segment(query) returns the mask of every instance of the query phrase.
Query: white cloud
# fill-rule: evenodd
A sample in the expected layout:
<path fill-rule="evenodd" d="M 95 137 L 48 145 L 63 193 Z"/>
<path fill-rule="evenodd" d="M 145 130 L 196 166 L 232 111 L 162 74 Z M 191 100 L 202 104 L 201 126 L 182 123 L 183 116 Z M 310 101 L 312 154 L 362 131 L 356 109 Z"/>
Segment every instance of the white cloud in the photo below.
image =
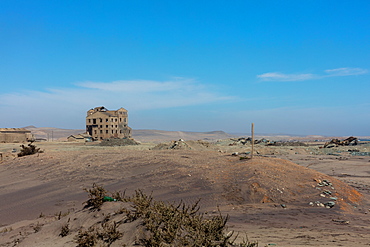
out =
<path fill-rule="evenodd" d="M 325 70 L 325 72 L 330 75 L 326 75 L 328 76 L 347 76 L 356 75 L 360 75 L 368 73 L 368 70 L 359 68 L 337 68 L 339 69 L 335 69 Z"/>
<path fill-rule="evenodd" d="M 316 76 L 312 74 L 285 74 L 277 72 L 269 72 L 271 73 L 266 73 L 259 75 L 257 75 L 257 77 L 264 81 L 302 81 L 306 80 L 315 79 Z"/>
<path fill-rule="evenodd" d="M 307 80 L 320 79 L 328 77 L 347 76 L 348 76 L 360 75 L 368 73 L 368 70 L 359 68 L 339 68 L 335 69 L 332 69 L 323 71 L 327 74 L 322 75 L 314 74 L 307 73 L 309 74 L 286 74 L 278 72 L 271 72 L 262 74 L 257 76 L 260 80 L 265 81 L 303 81 Z"/>
<path fill-rule="evenodd" d="M 171 81 L 152 81 L 138 80 L 134 81 L 94 82 L 88 82 L 78 83 L 76 88 L 52 88 L 45 92 L 34 91 L 30 91 L 7 94 L 0 95 L 0 112 L 10 117 L 2 120 L 1 126 L 24 126 L 30 124 L 49 126 L 54 126 L 64 124 L 64 126 L 69 126 L 73 125 L 73 121 L 81 123 L 81 119 L 75 120 L 78 118 L 84 118 L 85 112 L 90 108 L 103 105 L 109 109 L 116 109 L 123 107 L 131 111 L 169 108 L 199 105 L 231 99 L 231 97 L 225 96 L 211 90 L 205 85 L 194 80 L 184 79 L 178 79 Z"/>

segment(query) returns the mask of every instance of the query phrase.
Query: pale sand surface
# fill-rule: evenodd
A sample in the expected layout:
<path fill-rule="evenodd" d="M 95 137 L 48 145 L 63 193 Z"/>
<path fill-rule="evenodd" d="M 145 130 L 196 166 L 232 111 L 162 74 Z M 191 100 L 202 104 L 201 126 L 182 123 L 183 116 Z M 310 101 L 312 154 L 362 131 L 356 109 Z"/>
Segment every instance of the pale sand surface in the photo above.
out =
<path fill-rule="evenodd" d="M 111 147 L 102 147 L 88 144 L 61 143 L 35 143 L 46 153 L 17 158 L 13 157 L 11 153 L 12 148 L 19 148 L 19 144 L 0 144 L 0 150 L 4 155 L 4 159 L 0 164 L 0 233 L 0 246 L 49 246 L 76 246 L 72 235 L 64 238 L 58 236 L 62 223 L 73 216 L 80 226 L 88 227 L 90 223 L 101 218 L 104 211 L 111 212 L 120 203 L 107 203 L 99 214 L 95 216 L 82 210 L 82 203 L 87 200 L 87 195 L 82 188 L 91 188 L 93 183 L 101 184 L 110 191 L 126 190 L 126 194 L 132 194 L 135 189 L 143 189 L 147 194 L 153 193 L 155 200 L 176 201 L 183 201 L 190 204 L 201 198 L 201 210 L 211 215 L 215 213 L 218 205 L 222 213 L 230 216 L 228 227 L 241 233 L 240 238 L 244 237 L 246 232 L 248 239 L 258 241 L 260 247 L 269 244 L 279 246 L 370 246 L 370 156 L 351 156 L 347 150 L 353 148 L 369 153 L 369 145 L 336 148 L 323 150 L 316 146 L 302 147 L 268 147 L 258 144 L 255 149 L 261 156 L 251 160 L 240 160 L 238 156 L 231 156 L 233 152 L 249 152 L 251 147 L 242 145 L 230 146 L 226 143 L 206 146 L 189 142 L 194 148 L 190 150 L 150 150 L 156 144 L 145 144 L 137 146 Z M 335 188 L 330 190 L 339 198 L 337 203 L 332 209 L 308 205 L 311 201 L 323 200 L 317 187 L 318 182 L 324 179 L 330 180 Z M 123 241 L 130 245 L 135 234 L 129 226 L 123 226 L 126 233 Z M 58 221 L 55 216 L 60 212 L 68 215 Z M 44 226 L 35 234 L 34 227 L 37 223 Z"/>

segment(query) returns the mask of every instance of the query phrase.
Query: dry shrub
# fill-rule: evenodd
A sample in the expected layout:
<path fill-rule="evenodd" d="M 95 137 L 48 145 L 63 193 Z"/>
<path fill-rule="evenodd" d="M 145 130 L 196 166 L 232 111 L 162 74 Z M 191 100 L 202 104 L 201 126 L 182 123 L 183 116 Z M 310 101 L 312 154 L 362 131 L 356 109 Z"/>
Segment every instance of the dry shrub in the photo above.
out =
<path fill-rule="evenodd" d="M 80 230 L 75 238 L 78 247 L 82 247 L 99 246 L 105 246 L 109 247 L 115 241 L 122 237 L 124 235 L 117 229 L 119 225 L 119 224 L 115 222 L 111 223 L 105 222 L 106 223 L 102 223 L 100 227 L 95 227 L 93 226 L 89 227 L 87 231 L 85 230 Z"/>
<path fill-rule="evenodd" d="M 66 224 L 62 225 L 61 231 L 59 235 L 59 236 L 64 237 L 68 235 L 70 231 L 69 226 L 69 224 L 68 223 L 64 223 Z"/>
<path fill-rule="evenodd" d="M 32 141 L 26 146 L 22 144 L 20 147 L 22 148 L 18 154 L 18 157 L 27 156 L 25 155 L 30 155 L 38 153 L 42 153 L 44 152 L 35 146 L 37 145 L 33 145 L 33 141 Z"/>
<path fill-rule="evenodd" d="M 132 198 L 128 198 L 128 201 L 133 202 L 134 213 L 128 212 L 127 216 L 133 220 L 141 218 L 145 227 L 150 233 L 141 241 L 144 246 L 221 246 L 245 246 L 247 247 L 258 246 L 257 243 L 252 243 L 245 241 L 239 244 L 234 244 L 235 238 L 232 241 L 233 232 L 225 234 L 228 216 L 225 217 L 220 214 L 209 218 L 199 213 L 199 200 L 191 206 L 187 206 L 182 202 L 178 204 L 171 203 L 167 203 L 160 201 L 154 201 L 152 196 L 147 196 L 139 189 Z"/>
<path fill-rule="evenodd" d="M 95 227 L 91 226 L 92 227 L 89 227 L 87 231 L 85 230 L 79 230 L 78 234 L 75 238 L 76 241 L 78 245 L 76 246 L 79 247 L 86 247 L 95 246 L 97 243 L 97 236 Z"/>
<path fill-rule="evenodd" d="M 94 183 L 92 189 L 90 189 L 84 188 L 84 192 L 85 190 L 88 194 L 89 199 L 82 204 L 86 204 L 84 208 L 89 208 L 92 210 L 100 210 L 100 209 L 104 202 L 104 197 L 108 195 L 107 194 L 108 192 L 102 187 L 104 186 L 100 186 Z"/>
<path fill-rule="evenodd" d="M 258 243 L 246 240 L 241 243 L 235 243 L 236 237 L 233 237 L 234 232 L 230 232 L 226 235 L 228 216 L 222 216 L 220 211 L 218 215 L 211 217 L 207 217 L 203 214 L 199 213 L 199 200 L 191 206 L 187 206 L 183 201 L 178 204 L 152 200 L 152 195 L 147 195 L 140 190 L 136 190 L 134 195 L 130 197 L 125 197 L 119 193 L 116 194 L 117 199 L 131 203 L 132 209 L 123 208 L 119 209 L 115 214 L 123 214 L 127 217 L 119 222 L 134 221 L 138 219 L 142 220 L 143 225 L 147 232 L 140 240 L 140 244 L 144 246 L 192 246 L 223 247 L 237 246 L 244 247 L 253 247 L 258 246 Z M 96 246 L 99 244 L 103 246 L 109 246 L 123 235 L 118 229 L 119 224 L 115 222 L 109 224 L 110 216 L 101 222 L 100 227 L 92 226 L 86 231 L 80 230 L 75 239 L 80 247 L 87 246 Z M 87 207 L 94 209 L 99 209 L 104 202 L 103 198 L 109 193 L 103 187 L 93 184 L 93 188 L 88 190 L 84 189 L 89 195 L 89 200 L 85 202 Z"/>

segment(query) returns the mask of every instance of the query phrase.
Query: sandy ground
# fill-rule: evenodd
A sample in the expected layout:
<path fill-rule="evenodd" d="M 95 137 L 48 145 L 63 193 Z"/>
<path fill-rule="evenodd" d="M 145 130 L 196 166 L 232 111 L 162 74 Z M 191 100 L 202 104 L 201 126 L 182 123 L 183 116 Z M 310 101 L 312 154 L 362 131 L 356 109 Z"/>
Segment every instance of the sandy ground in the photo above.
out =
<path fill-rule="evenodd" d="M 138 146 L 104 147 L 89 144 L 67 143 L 36 143 L 45 153 L 18 158 L 11 152 L 13 148 L 19 149 L 19 144 L 0 144 L 0 152 L 4 154 L 0 166 L 0 246 L 76 246 L 72 238 L 62 240 L 56 232 L 61 228 L 55 224 L 56 215 L 74 215 L 83 227 L 90 218 L 83 220 L 82 203 L 87 200 L 87 195 L 82 188 L 90 188 L 94 182 L 100 184 L 110 191 L 126 190 L 126 194 L 131 194 L 138 188 L 149 194 L 153 193 L 155 200 L 180 201 L 190 204 L 201 198 L 201 210 L 211 215 L 217 211 L 217 205 L 224 215 L 229 214 L 228 228 L 240 232 L 240 240 L 246 234 L 250 240 L 258 241 L 260 246 L 370 246 L 370 156 L 352 156 L 348 150 L 354 147 L 344 147 L 328 149 L 321 149 L 317 146 L 297 147 L 267 147 L 263 145 L 257 145 L 255 150 L 259 155 L 252 160 L 239 158 L 250 151 L 250 146 L 238 145 L 231 146 L 226 141 L 210 145 L 205 145 L 201 143 L 189 142 L 190 149 L 166 150 L 152 150 L 156 144 L 143 144 Z M 327 208 L 315 205 L 317 201 L 324 202 L 329 200 L 328 196 L 324 197 L 319 194 L 329 189 L 337 199 L 334 208 Z M 355 146 L 358 151 L 370 152 L 370 145 Z M 322 188 L 318 185 L 325 179 L 333 184 L 329 187 Z M 34 231 L 38 223 L 41 227 L 40 231 Z M 231 154 L 238 151 L 238 155 Z"/>

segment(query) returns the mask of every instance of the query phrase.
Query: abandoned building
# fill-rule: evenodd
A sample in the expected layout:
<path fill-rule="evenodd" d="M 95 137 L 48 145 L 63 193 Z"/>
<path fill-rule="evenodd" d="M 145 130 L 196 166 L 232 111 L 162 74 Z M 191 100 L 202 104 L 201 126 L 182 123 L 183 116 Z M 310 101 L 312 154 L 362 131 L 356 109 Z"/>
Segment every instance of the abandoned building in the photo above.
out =
<path fill-rule="evenodd" d="M 88 134 L 74 134 L 76 135 L 71 135 L 67 137 L 67 141 L 72 142 L 90 142 L 91 140 L 91 136 Z"/>
<path fill-rule="evenodd" d="M 111 138 L 131 138 L 131 129 L 128 125 L 128 111 L 123 108 L 113 111 L 108 110 L 103 106 L 99 107 L 96 107 L 87 111 L 86 124 L 86 132 L 95 140 L 101 140 Z"/>
<path fill-rule="evenodd" d="M 0 128 L 0 143 L 21 143 L 34 140 L 34 136 L 31 133 L 31 131 L 23 128 Z"/>

